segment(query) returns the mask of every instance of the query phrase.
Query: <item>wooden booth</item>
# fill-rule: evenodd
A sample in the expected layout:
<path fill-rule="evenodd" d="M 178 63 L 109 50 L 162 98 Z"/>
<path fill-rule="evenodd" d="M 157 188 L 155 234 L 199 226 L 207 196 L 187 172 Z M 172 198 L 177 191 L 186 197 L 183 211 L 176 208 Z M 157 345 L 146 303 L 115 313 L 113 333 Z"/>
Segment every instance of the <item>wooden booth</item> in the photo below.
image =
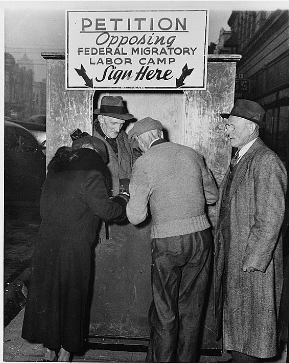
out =
<path fill-rule="evenodd" d="M 84 90 L 65 90 L 65 59 L 63 53 L 42 53 L 47 62 L 47 164 L 59 147 L 65 145 L 71 145 L 70 134 L 76 127 L 93 135 L 93 109 L 98 107 L 103 94 L 121 95 L 127 103 L 129 112 L 139 119 L 150 116 L 161 121 L 167 131 L 168 140 L 192 147 L 203 154 L 219 185 L 228 166 L 230 157 L 230 147 L 225 136 L 224 121 L 219 114 L 223 112 L 230 112 L 234 102 L 236 63 L 241 57 L 237 55 L 208 55 L 207 88 L 203 91 L 130 91 L 117 91 L 101 92 L 90 89 Z M 110 339 L 117 341 L 124 340 L 128 342 L 142 341 L 146 346 L 149 336 L 148 313 L 151 300 L 150 273 L 151 256 L 150 245 L 150 227 L 149 222 L 136 227 L 128 223 L 123 225 L 110 225 L 108 234 L 101 231 L 99 243 L 95 247 L 89 333 L 89 341 Z M 221 349 L 221 342 L 216 342 L 214 324 L 214 310 L 212 298 L 213 287 L 211 285 L 203 331 L 202 350 Z M 212 206 L 208 211 L 213 227 L 215 223 L 215 210 Z"/>

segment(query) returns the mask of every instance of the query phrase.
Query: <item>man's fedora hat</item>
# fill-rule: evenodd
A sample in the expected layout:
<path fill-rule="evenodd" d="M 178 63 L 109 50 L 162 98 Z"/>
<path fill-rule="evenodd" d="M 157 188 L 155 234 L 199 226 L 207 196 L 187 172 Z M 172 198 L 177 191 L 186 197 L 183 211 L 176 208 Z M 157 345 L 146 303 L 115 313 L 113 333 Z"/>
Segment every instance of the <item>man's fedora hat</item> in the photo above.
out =
<path fill-rule="evenodd" d="M 133 119 L 134 117 L 133 115 L 128 113 L 123 101 L 123 98 L 120 96 L 103 96 L 101 103 L 100 108 L 94 110 L 94 114 L 99 115 L 103 115 L 115 118 L 126 121 L 127 120 Z"/>
<path fill-rule="evenodd" d="M 265 127 L 267 125 L 266 124 L 263 120 L 265 113 L 265 111 L 261 105 L 253 101 L 244 99 L 237 99 L 230 113 L 222 113 L 220 117 L 227 118 L 230 116 L 235 116 L 239 117 L 244 118 L 257 124 L 261 127 Z"/>

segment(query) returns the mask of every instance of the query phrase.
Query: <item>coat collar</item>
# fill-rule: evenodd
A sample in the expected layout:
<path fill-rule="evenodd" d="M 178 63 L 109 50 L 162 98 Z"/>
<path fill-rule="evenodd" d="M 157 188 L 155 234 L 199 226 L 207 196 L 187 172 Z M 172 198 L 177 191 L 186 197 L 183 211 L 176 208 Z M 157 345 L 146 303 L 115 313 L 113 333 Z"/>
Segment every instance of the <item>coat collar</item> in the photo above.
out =
<path fill-rule="evenodd" d="M 233 178 L 231 184 L 229 197 L 227 201 L 228 202 L 230 201 L 232 197 L 235 193 L 240 185 L 242 184 L 243 180 L 245 177 L 250 162 L 258 150 L 264 146 L 264 145 L 263 141 L 259 138 L 257 138 L 257 139 L 253 144 L 243 156 L 237 165 L 236 165 Z M 225 189 L 229 179 L 230 175 L 230 169 L 228 169 L 224 179 L 225 180 L 224 189 Z"/>
<path fill-rule="evenodd" d="M 152 142 L 150 147 L 156 146 L 156 145 L 167 142 L 167 140 L 160 138 L 161 139 L 157 139 Z"/>
<path fill-rule="evenodd" d="M 114 159 L 118 160 L 118 156 L 117 156 L 109 142 L 108 142 L 106 138 L 105 138 L 97 131 L 94 136 L 97 137 L 103 141 L 106 145 L 109 151 L 109 157 L 116 158 Z M 119 146 L 119 142 L 118 138 L 115 138 L 118 149 L 118 153 L 121 153 Z M 120 135 L 119 133 L 118 137 Z M 121 155 L 120 156 L 121 158 Z"/>

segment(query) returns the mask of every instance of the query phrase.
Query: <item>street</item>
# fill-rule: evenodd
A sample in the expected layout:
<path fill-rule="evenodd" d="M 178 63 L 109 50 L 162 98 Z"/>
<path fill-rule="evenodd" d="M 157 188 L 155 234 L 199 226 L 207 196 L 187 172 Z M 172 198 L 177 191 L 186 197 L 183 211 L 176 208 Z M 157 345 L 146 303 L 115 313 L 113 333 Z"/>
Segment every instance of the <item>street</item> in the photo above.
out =
<path fill-rule="evenodd" d="M 15 206 L 11 207 L 5 207 L 4 214 L 4 325 L 6 326 L 20 310 L 25 302 L 25 287 L 24 283 L 28 282 L 29 274 L 30 262 L 33 251 L 33 247 L 38 230 L 41 221 L 38 207 L 22 206 Z M 23 278 L 19 282 L 18 277 L 23 274 Z"/>

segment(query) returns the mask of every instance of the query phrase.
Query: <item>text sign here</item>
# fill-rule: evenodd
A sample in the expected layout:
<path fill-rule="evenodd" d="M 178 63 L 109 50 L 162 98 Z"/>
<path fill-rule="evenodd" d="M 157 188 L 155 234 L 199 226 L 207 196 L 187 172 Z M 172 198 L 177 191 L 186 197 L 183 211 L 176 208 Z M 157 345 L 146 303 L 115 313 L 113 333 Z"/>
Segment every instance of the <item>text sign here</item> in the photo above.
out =
<path fill-rule="evenodd" d="M 98 89 L 170 89 L 205 89 L 207 69 L 207 37 L 208 15 L 207 10 L 155 10 L 153 11 L 67 11 L 66 42 L 66 89 L 85 89 L 89 88 Z"/>

